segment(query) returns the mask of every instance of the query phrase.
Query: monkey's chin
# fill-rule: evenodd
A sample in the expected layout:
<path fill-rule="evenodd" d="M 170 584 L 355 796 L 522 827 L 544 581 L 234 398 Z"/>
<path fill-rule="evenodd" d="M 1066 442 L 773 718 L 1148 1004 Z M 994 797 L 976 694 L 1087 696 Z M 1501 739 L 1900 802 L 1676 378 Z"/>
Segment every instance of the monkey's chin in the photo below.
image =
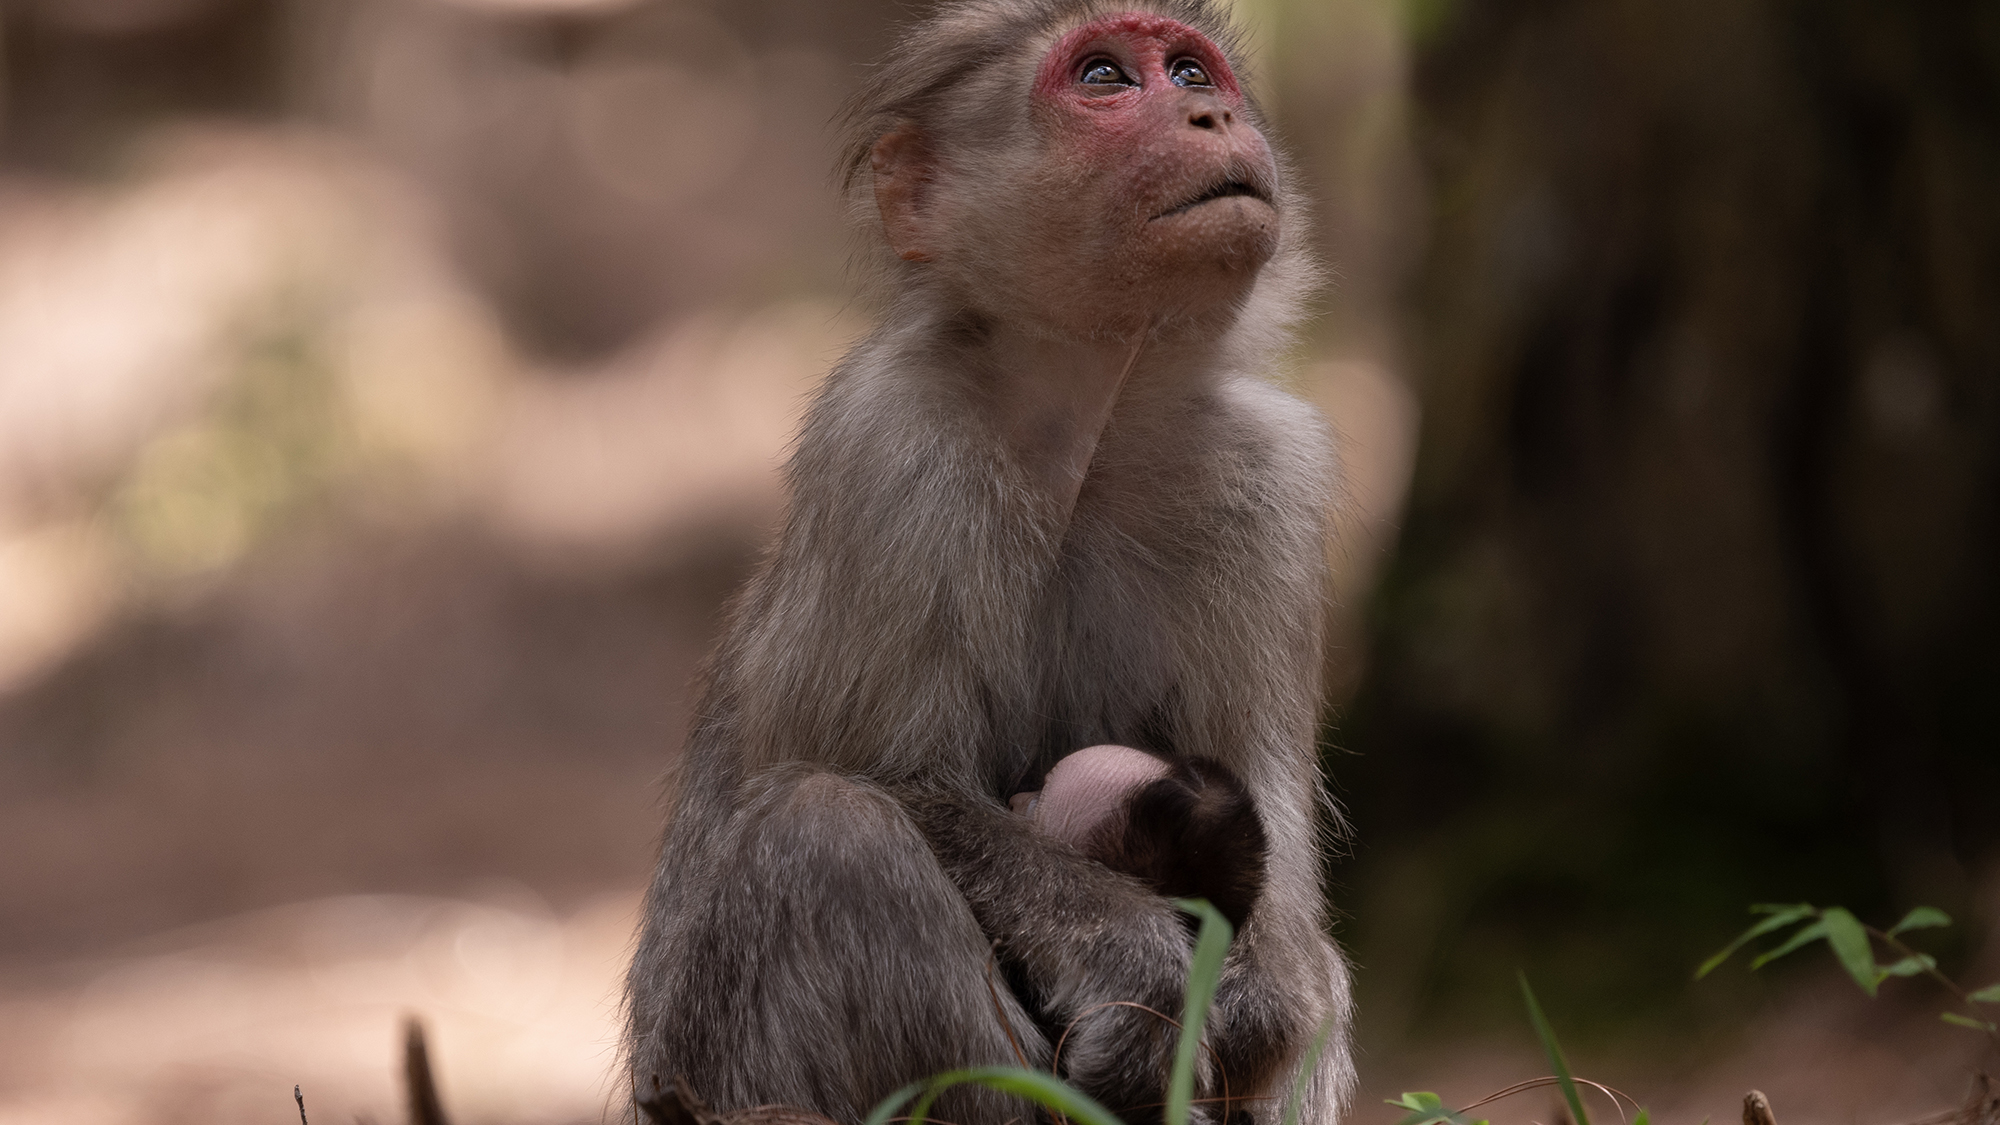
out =
<path fill-rule="evenodd" d="M 1142 233 L 1143 253 L 1166 276 L 1186 276 L 1189 281 L 1208 276 L 1223 288 L 1234 288 L 1234 284 L 1247 284 L 1278 250 L 1278 210 L 1262 200 L 1248 196 L 1226 196 L 1149 220 Z"/>
<path fill-rule="evenodd" d="M 1163 315 L 1180 320 L 1202 320 L 1237 309 L 1254 285 L 1260 269 L 1277 253 L 1280 221 L 1276 210 L 1258 198 L 1231 196 L 1210 201 L 1148 221 L 1140 237 L 1139 255 Z"/>
<path fill-rule="evenodd" d="M 1153 255 L 1163 259 L 1182 258 L 1193 267 L 1204 261 L 1254 271 L 1276 254 L 1281 223 L 1276 209 L 1259 198 L 1238 195 L 1221 197 L 1169 212 L 1147 221 L 1142 235 Z"/>

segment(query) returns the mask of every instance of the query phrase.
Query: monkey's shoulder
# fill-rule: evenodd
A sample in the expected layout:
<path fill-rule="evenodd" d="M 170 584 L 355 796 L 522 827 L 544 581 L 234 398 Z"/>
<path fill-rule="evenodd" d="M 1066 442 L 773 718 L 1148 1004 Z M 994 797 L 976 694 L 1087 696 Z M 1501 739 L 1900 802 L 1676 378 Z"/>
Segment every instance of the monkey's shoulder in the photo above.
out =
<path fill-rule="evenodd" d="M 941 381 L 896 365 L 907 360 L 885 356 L 864 344 L 839 364 L 808 409 L 786 468 L 795 514 L 824 510 L 846 519 L 881 520 L 907 527 L 995 505 L 1003 466 L 991 434 L 958 404 Z"/>
<path fill-rule="evenodd" d="M 1329 483 L 1335 468 L 1333 431 L 1316 407 L 1267 380 L 1245 375 L 1223 380 L 1214 393 L 1223 444 L 1232 448 L 1258 451 L 1260 463 L 1285 476 Z"/>
<path fill-rule="evenodd" d="M 1225 379 L 1202 393 L 1160 412 L 1130 438 L 1123 453 L 1123 471 L 1167 505 L 1222 509 L 1246 513 L 1282 509 L 1289 512 L 1323 508 L 1331 501 L 1335 471 L 1331 430 L 1314 407 L 1264 380 L 1245 376 Z"/>

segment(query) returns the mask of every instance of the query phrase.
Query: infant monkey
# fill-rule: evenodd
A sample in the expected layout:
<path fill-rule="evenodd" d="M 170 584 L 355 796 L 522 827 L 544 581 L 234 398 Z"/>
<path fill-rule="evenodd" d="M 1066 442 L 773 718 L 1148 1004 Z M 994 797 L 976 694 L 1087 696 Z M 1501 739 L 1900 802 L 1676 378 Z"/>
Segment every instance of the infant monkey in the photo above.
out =
<path fill-rule="evenodd" d="M 1264 883 L 1266 840 L 1256 809 L 1240 779 L 1218 763 L 1204 757 L 1170 762 L 1131 747 L 1101 744 L 1076 751 L 1058 761 L 1045 777 L 1042 790 L 1016 794 L 1009 802 L 1016 812 L 1028 816 L 1043 833 L 1068 843 L 1104 865 L 1136 877 L 1164 896 L 1206 898 L 1240 929 Z"/>

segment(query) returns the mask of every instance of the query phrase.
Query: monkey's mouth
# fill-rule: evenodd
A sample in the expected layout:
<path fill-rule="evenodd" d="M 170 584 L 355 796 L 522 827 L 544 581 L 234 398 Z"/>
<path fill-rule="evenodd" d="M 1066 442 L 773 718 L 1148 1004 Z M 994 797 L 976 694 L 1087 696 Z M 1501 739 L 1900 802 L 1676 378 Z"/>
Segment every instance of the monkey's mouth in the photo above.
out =
<path fill-rule="evenodd" d="M 1155 216 L 1155 220 L 1173 217 L 1215 200 L 1239 196 L 1255 199 L 1268 205 L 1272 203 L 1269 192 L 1254 183 L 1243 179 L 1228 179 L 1214 185 L 1197 196 Z"/>

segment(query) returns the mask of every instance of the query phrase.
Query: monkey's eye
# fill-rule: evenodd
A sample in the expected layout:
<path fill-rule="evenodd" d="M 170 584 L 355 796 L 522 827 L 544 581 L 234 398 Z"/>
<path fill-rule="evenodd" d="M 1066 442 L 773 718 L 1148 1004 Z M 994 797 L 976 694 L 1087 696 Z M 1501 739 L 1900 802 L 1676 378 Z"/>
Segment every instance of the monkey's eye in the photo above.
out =
<path fill-rule="evenodd" d="M 1191 87 L 1207 87 L 1213 84 L 1205 68 L 1197 61 L 1191 58 L 1182 58 L 1174 62 L 1170 68 L 1170 79 L 1176 86 Z"/>
<path fill-rule="evenodd" d="M 1082 67 L 1078 81 L 1088 85 L 1118 85 L 1129 86 L 1136 85 L 1123 69 L 1110 59 L 1099 57 L 1087 61 Z"/>

